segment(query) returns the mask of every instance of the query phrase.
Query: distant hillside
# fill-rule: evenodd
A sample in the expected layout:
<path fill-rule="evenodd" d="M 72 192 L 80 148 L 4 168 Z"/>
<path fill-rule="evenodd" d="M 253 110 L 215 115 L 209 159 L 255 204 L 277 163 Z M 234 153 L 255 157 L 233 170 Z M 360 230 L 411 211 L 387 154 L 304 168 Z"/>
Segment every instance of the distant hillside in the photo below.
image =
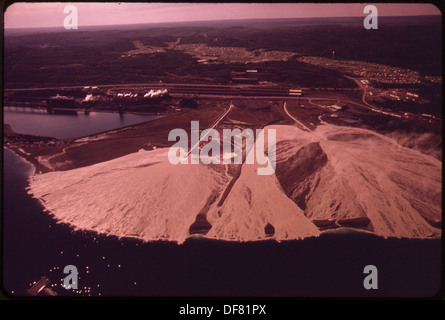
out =
<path fill-rule="evenodd" d="M 243 26 L 208 31 L 205 40 L 198 33 L 182 38 L 182 42 L 203 42 L 209 45 L 228 46 L 241 46 L 252 50 L 262 48 L 272 50 L 292 51 L 307 55 L 330 57 L 334 49 L 337 59 L 359 60 L 379 63 L 416 70 L 423 74 L 432 75 L 440 75 L 442 55 L 441 20 L 439 16 L 417 17 L 380 17 L 377 30 L 366 30 L 363 26 L 363 18 L 301 19 L 305 21 L 292 25 L 290 21 L 268 28 L 250 28 Z"/>
<path fill-rule="evenodd" d="M 379 18 L 379 30 L 367 30 L 362 26 L 363 18 L 294 19 L 225 21 L 92 27 L 76 30 L 61 30 L 57 28 L 29 29 L 9 29 L 5 31 L 4 46 L 4 87 L 36 87 L 61 85 L 105 84 L 146 82 L 162 80 L 166 72 L 181 76 L 210 77 L 217 83 L 227 83 L 230 79 L 230 70 L 243 67 L 235 64 L 221 65 L 202 65 L 188 54 L 175 50 L 149 55 L 140 55 L 122 59 L 123 54 L 135 48 L 133 41 L 137 40 L 145 45 L 164 48 L 181 37 L 181 43 L 205 43 L 209 46 L 226 47 L 243 47 L 249 50 L 260 49 L 290 51 L 297 54 L 329 57 L 335 49 L 337 59 L 350 59 L 374 62 L 416 70 L 425 75 L 441 75 L 441 21 L 439 16 L 427 17 L 409 17 Z M 282 79 L 287 82 L 310 86 L 351 86 L 341 75 L 320 68 L 314 69 L 307 65 L 289 61 L 272 65 L 264 64 L 258 65 L 271 73 L 270 81 Z M 309 77 L 313 70 L 316 77 Z M 283 78 L 281 71 L 286 71 Z"/>

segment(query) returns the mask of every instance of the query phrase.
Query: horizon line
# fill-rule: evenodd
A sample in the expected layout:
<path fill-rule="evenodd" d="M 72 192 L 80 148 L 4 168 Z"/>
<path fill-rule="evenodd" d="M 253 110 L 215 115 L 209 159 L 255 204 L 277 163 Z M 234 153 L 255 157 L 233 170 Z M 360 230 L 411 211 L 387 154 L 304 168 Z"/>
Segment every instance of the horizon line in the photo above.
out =
<path fill-rule="evenodd" d="M 354 18 L 358 18 L 363 19 L 363 16 L 336 16 L 334 17 L 304 17 L 282 18 L 246 18 L 232 19 L 204 20 L 176 21 L 154 22 L 128 23 L 103 24 L 89 25 L 84 25 L 81 27 L 99 27 L 116 26 L 157 25 L 161 24 L 184 23 L 192 23 L 215 22 L 241 21 L 270 20 L 299 20 L 318 19 L 337 19 Z M 44 29 L 53 28 L 64 29 L 64 26 L 46 26 L 24 27 L 7 27 L 6 25 L 3 26 L 5 31 L 8 29 L 11 30 L 36 29 Z M 424 17 L 440 17 L 443 15 L 442 14 L 414 15 L 403 15 L 379 16 L 378 19 L 385 18 L 391 18 Z"/>

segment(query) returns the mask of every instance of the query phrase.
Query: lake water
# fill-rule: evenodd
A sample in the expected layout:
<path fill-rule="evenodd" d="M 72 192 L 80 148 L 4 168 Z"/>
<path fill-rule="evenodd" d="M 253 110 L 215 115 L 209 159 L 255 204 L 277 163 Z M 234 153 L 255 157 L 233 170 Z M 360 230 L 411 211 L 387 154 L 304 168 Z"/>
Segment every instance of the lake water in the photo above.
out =
<path fill-rule="evenodd" d="M 79 112 L 75 115 L 59 114 L 49 114 L 44 110 L 15 107 L 5 107 L 4 118 L 3 122 L 12 126 L 13 130 L 19 133 L 46 136 L 50 136 L 58 138 L 71 138 L 89 135 L 117 128 L 131 125 L 161 117 L 156 115 L 125 114 L 101 112 L 91 112 L 87 115 L 83 112 Z"/>
<path fill-rule="evenodd" d="M 32 166 L 7 149 L 3 149 L 3 209 L 2 214 L 3 248 L 3 289 L 6 294 L 22 296 L 32 283 L 44 276 L 49 278 L 55 291 L 60 295 L 73 296 L 99 296 L 190 297 L 194 296 L 305 297 L 426 297 L 434 295 L 439 289 L 441 278 L 441 240 L 427 240 L 386 239 L 355 232 L 324 235 L 318 238 L 278 243 L 274 241 L 243 243 L 198 239 L 189 240 L 182 245 L 166 242 L 145 243 L 134 239 L 119 239 L 96 234 L 92 232 L 75 232 L 71 227 L 57 223 L 43 208 L 38 201 L 27 194 L 28 178 L 33 172 Z M 103 131 L 144 119 L 125 114 L 121 120 L 118 114 L 104 114 L 65 116 L 11 112 L 6 111 L 5 122 L 11 121 L 13 129 L 20 132 L 60 137 L 74 137 Z M 65 276 L 63 269 L 67 264 L 76 266 L 79 273 L 79 290 L 66 290 L 61 285 Z M 375 265 L 378 270 L 378 290 L 367 290 L 362 286 L 365 275 L 362 271 L 366 265 Z"/>

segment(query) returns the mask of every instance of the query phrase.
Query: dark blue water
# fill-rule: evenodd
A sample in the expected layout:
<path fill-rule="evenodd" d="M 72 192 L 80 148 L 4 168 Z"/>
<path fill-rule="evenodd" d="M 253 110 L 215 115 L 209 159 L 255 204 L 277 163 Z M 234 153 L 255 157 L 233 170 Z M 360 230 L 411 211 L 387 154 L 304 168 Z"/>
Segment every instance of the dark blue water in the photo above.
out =
<path fill-rule="evenodd" d="M 74 296 L 191 297 L 196 296 L 243 297 L 430 297 L 438 292 L 441 281 L 441 240 L 384 239 L 360 233 L 347 233 L 279 243 L 272 241 L 245 243 L 234 243 L 211 240 L 190 240 L 182 245 L 166 242 L 145 243 L 131 239 L 122 240 L 89 232 L 75 232 L 69 226 L 59 224 L 45 212 L 39 202 L 28 195 L 26 191 L 28 175 L 32 173 L 32 167 L 8 150 L 4 149 L 2 229 L 3 233 L 2 262 L 3 289 L 5 293 L 17 296 L 23 296 L 31 283 L 45 276 L 50 279 L 54 289 L 59 295 Z M 76 265 L 80 275 L 78 291 L 67 290 L 62 287 L 63 269 L 67 265 Z M 376 265 L 378 272 L 378 290 L 366 290 L 363 285 L 365 265 Z"/>

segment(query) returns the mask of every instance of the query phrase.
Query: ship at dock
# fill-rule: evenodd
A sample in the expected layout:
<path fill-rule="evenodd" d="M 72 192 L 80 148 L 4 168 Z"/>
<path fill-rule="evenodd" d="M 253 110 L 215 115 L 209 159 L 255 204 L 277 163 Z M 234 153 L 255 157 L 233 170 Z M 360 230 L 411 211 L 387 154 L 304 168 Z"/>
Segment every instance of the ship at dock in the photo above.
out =
<path fill-rule="evenodd" d="M 47 101 L 48 106 L 53 107 L 73 108 L 76 106 L 75 99 L 72 97 L 63 96 L 58 94 L 55 96 L 51 96 Z"/>

